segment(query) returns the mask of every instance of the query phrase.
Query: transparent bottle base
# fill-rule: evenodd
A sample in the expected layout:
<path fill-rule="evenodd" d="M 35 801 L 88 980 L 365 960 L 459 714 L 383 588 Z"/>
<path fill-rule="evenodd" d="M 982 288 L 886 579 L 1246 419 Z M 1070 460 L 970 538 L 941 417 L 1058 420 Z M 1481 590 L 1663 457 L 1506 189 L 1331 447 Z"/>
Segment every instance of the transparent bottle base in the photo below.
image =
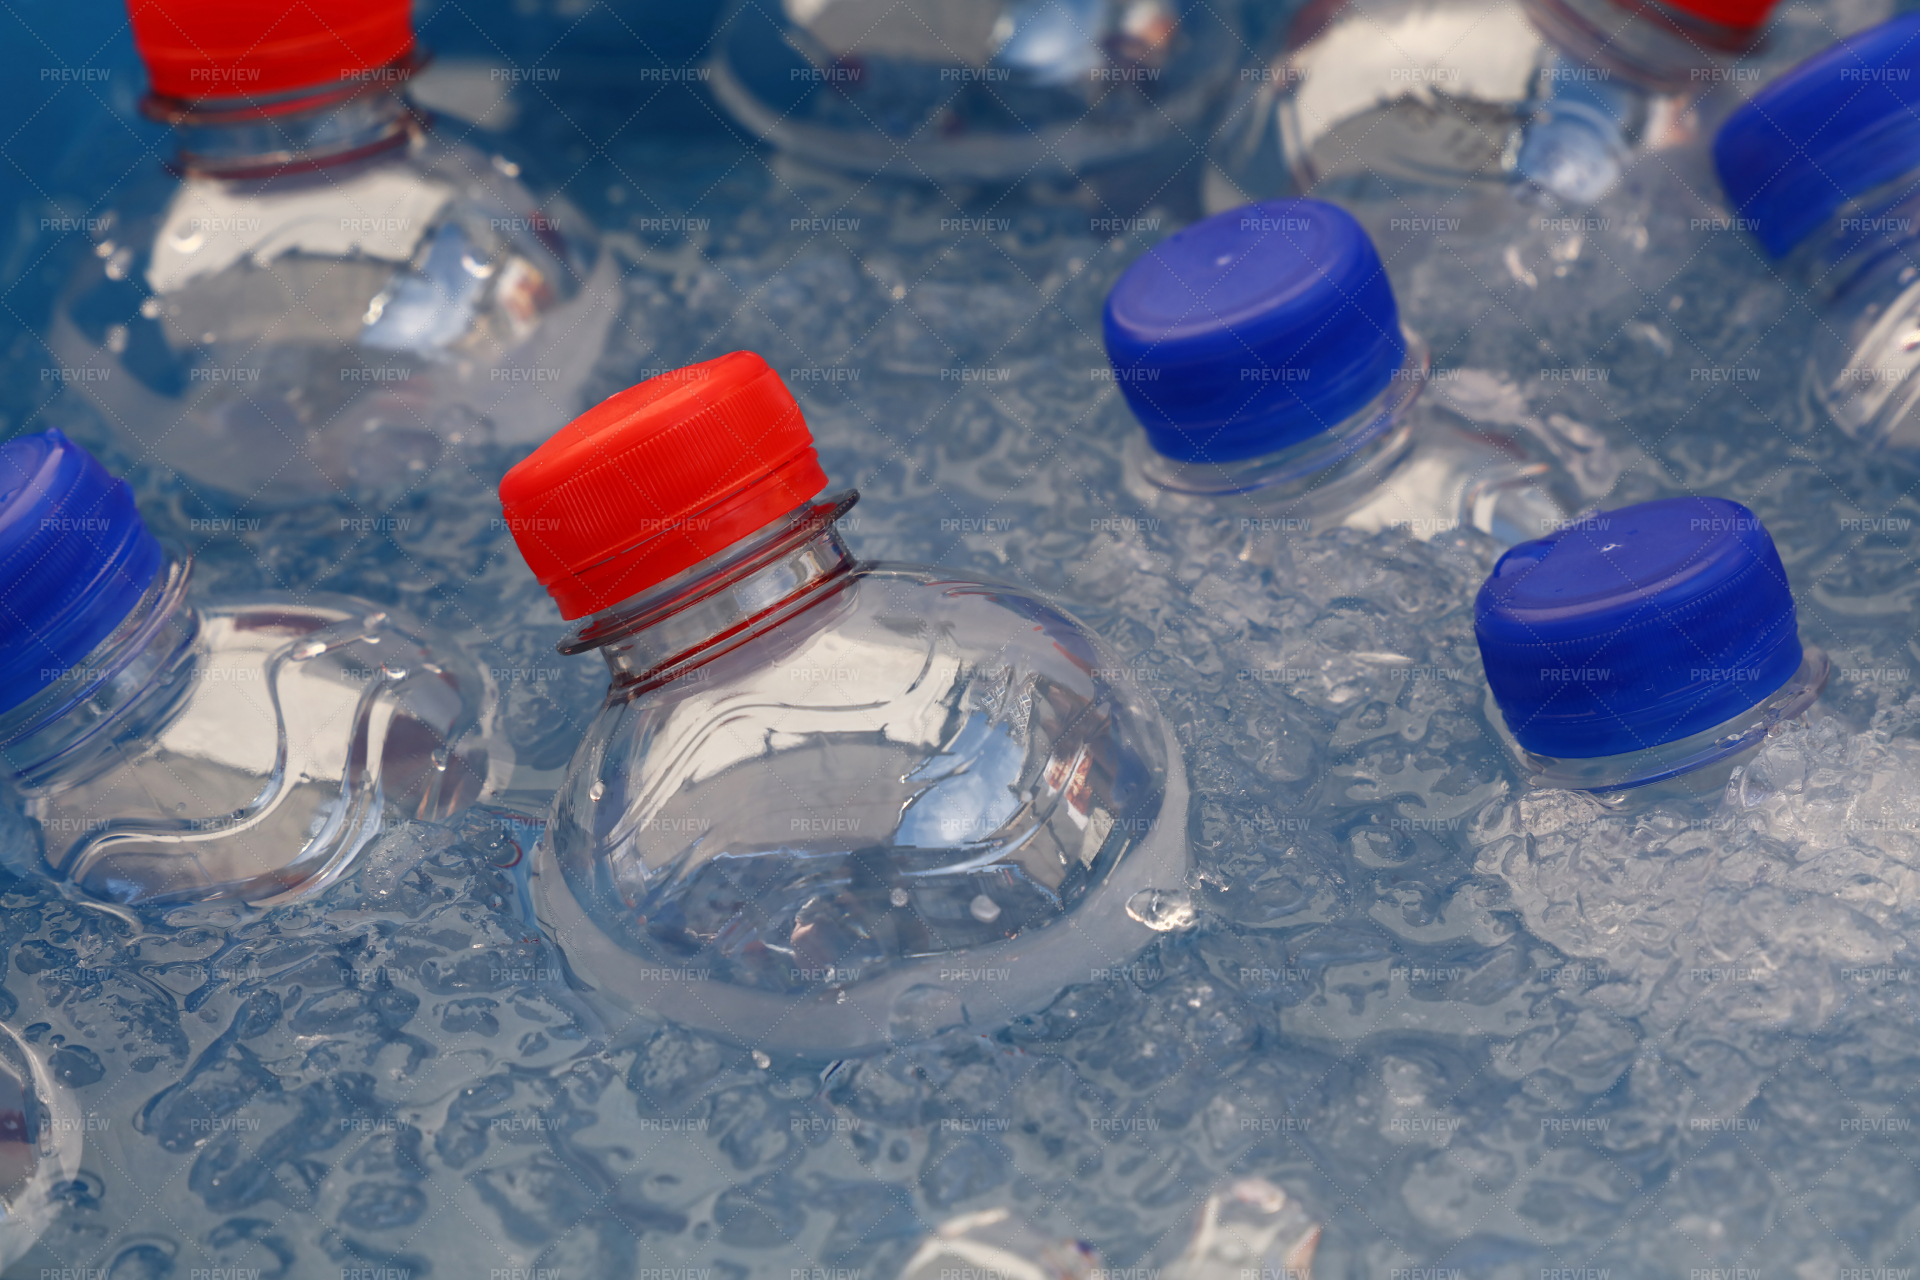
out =
<path fill-rule="evenodd" d="M 714 983 L 702 965 L 646 965 L 605 936 L 554 871 L 542 849 L 536 849 L 530 885 L 536 915 L 565 958 L 570 978 L 600 1005 L 614 1028 L 662 1018 L 743 1046 L 811 1058 L 851 1056 L 915 1042 L 955 1028 L 986 1034 L 1022 1016 L 1040 1012 L 1067 987 L 1121 968 L 1161 934 L 1128 911 L 1128 903 L 1144 892 L 1184 884 L 1189 867 L 1183 821 L 1130 850 L 1114 876 L 1101 884 L 1067 917 L 1013 939 L 955 950 L 897 965 L 870 979 L 858 963 L 820 969 L 813 989 L 797 996 Z M 1188 786 L 1176 751 L 1166 781 L 1162 811 L 1185 816 Z"/>
<path fill-rule="evenodd" d="M 1808 644 L 1800 667 L 1781 687 L 1758 704 L 1723 723 L 1676 741 L 1633 752 L 1587 759 L 1550 758 L 1528 751 L 1513 738 L 1489 689 L 1486 701 L 1487 720 L 1508 750 L 1529 788 L 1585 791 L 1603 795 L 1631 791 L 1684 778 L 1688 789 L 1700 793 L 1718 789 L 1744 757 L 1763 743 L 1775 727 L 1808 711 L 1825 687 L 1830 673 L 1830 662 L 1824 651 Z"/>

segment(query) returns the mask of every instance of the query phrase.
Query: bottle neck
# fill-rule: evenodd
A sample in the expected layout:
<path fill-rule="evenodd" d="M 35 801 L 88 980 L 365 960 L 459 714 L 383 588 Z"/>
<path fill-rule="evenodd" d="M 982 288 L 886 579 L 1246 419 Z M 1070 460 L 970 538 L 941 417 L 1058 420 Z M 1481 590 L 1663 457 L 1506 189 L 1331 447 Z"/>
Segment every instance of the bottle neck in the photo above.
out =
<path fill-rule="evenodd" d="M 1788 272 L 1799 276 L 1822 303 L 1831 304 L 1862 283 L 1875 282 L 1883 277 L 1880 268 L 1890 266 L 1897 275 L 1912 268 L 1915 244 L 1920 241 L 1920 190 L 1916 190 L 1914 173 L 1910 172 L 1870 190 L 1844 204 L 1787 256 Z"/>
<path fill-rule="evenodd" d="M 1779 724 L 1810 711 L 1825 688 L 1831 672 L 1829 656 L 1816 646 L 1804 645 L 1800 665 L 1784 683 L 1758 702 L 1720 723 L 1675 740 L 1616 755 L 1578 758 L 1547 757 L 1525 748 L 1515 738 L 1489 686 L 1486 704 L 1489 722 L 1512 755 L 1529 788 L 1578 790 L 1608 795 L 1673 783 L 1659 794 L 1710 794 L 1725 784 L 1732 768 L 1750 755 Z"/>
<path fill-rule="evenodd" d="M 372 69 L 342 84 L 231 105 L 190 102 L 151 95 L 141 104 L 146 115 L 172 125 L 179 144 L 177 168 L 191 175 L 230 178 L 262 177 L 337 164 L 398 146 L 425 127 L 425 117 L 403 95 L 406 82 L 424 63 L 424 57 L 411 54 L 395 63 Z"/>
<path fill-rule="evenodd" d="M 59 775 L 84 768 L 89 761 L 121 737 L 131 725 L 165 718 L 183 685 L 178 676 L 190 667 L 200 627 L 199 614 L 185 603 L 192 562 L 169 559 L 126 617 L 95 649 L 26 702 L 0 716 L 0 765 L 26 790 L 47 786 Z"/>
<path fill-rule="evenodd" d="M 1136 433 L 1128 445 L 1148 483 L 1167 494 L 1214 500 L 1245 496 L 1267 507 L 1297 499 L 1319 511 L 1336 492 L 1345 494 L 1350 479 L 1371 488 L 1406 451 L 1411 441 L 1409 416 L 1430 375 L 1430 352 L 1419 336 L 1403 329 L 1407 350 L 1401 366 L 1390 375 L 1387 385 L 1360 410 L 1312 437 L 1271 453 L 1227 463 L 1186 462 L 1158 453 L 1147 444 L 1143 433 Z"/>
<path fill-rule="evenodd" d="M 598 647 L 607 661 L 615 690 L 629 696 L 660 686 L 767 631 L 816 601 L 855 568 L 858 563 L 842 538 L 836 522 L 858 499 L 850 491 L 804 504 L 719 553 L 583 621 L 559 647 L 569 656 Z"/>

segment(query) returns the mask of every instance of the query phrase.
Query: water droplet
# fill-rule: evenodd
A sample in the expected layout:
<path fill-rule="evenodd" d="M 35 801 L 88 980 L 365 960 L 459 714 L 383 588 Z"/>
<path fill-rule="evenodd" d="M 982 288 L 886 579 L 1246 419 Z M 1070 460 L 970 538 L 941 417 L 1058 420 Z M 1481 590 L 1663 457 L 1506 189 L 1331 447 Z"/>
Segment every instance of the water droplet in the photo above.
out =
<path fill-rule="evenodd" d="M 595 802 L 601 801 L 605 793 L 605 785 L 603 781 L 596 780 L 591 787 L 589 793 L 590 799 Z"/>
<path fill-rule="evenodd" d="M 893 907 L 905 907 L 909 901 L 909 896 L 905 888 L 895 888 L 890 892 L 889 900 Z"/>
<path fill-rule="evenodd" d="M 974 918 L 984 923 L 991 923 L 1001 915 L 1001 907 L 985 894 L 979 894 L 970 902 L 970 911 Z"/>
<path fill-rule="evenodd" d="M 297 647 L 292 655 L 295 661 L 304 661 L 320 655 L 327 651 L 327 645 L 321 641 L 310 641 Z"/>
<path fill-rule="evenodd" d="M 760 1050 L 753 1050 L 752 1057 L 757 1068 L 764 1070 L 769 1068 L 771 1064 L 771 1060 L 768 1054 Z"/>
<path fill-rule="evenodd" d="M 1189 893 L 1184 890 L 1172 891 L 1149 888 L 1137 892 L 1126 903 L 1126 912 L 1131 918 L 1158 932 L 1169 932 L 1187 929 L 1196 924 L 1197 914 Z"/>

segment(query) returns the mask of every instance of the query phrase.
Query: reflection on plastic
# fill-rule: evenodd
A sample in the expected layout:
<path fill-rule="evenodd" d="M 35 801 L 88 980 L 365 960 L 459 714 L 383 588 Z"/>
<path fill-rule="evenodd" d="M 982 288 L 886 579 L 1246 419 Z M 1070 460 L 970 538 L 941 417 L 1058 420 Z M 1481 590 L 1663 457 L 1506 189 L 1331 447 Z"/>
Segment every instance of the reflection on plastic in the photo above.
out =
<path fill-rule="evenodd" d="M 1150 1272 L 1176 1280 L 1309 1280 L 1321 1229 L 1283 1189 L 1259 1177 L 1235 1179 L 1225 1190 L 1211 1192 L 1196 1213 L 1192 1236 L 1183 1252 L 1167 1268 Z M 1103 1266 L 1101 1256 L 1086 1241 L 1047 1239 L 1002 1206 L 949 1219 L 924 1241 L 899 1274 L 899 1280 L 1084 1280 L 1116 1272 Z"/>
<path fill-rule="evenodd" d="M 251 147 L 289 145 L 280 137 L 252 141 L 247 125 L 182 131 L 213 156 L 179 176 L 157 171 L 129 187 L 118 207 L 99 218 L 92 254 L 80 263 L 54 319 L 51 340 L 68 380 L 97 405 L 131 451 L 174 469 L 191 489 L 265 505 L 398 492 L 447 455 L 540 439 L 579 409 L 576 397 L 600 350 L 616 304 L 617 269 L 583 216 L 558 196 L 539 202 L 517 181 L 518 166 L 426 131 L 396 93 L 382 104 L 350 103 L 369 142 L 326 160 L 270 153 L 258 173 L 245 164 Z"/>

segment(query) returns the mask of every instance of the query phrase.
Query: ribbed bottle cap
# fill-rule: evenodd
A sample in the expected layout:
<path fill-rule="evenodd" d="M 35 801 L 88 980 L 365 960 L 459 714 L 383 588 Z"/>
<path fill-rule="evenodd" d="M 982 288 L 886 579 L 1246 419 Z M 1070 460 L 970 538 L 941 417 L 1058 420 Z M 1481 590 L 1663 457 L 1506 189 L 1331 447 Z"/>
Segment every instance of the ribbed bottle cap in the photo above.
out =
<path fill-rule="evenodd" d="M 1541 755 L 1572 760 L 1617 755 L 1682 739 L 1725 721 L 1766 699 L 1795 673 L 1802 661 L 1794 604 L 1775 544 L 1757 516 L 1738 503 L 1712 496 L 1663 499 L 1594 515 L 1545 538 L 1516 545 L 1501 558 L 1477 595 L 1475 626 L 1486 675 L 1507 726 L 1522 747 Z"/>
<path fill-rule="evenodd" d="M 126 617 L 154 579 L 164 561 L 161 549 L 143 523 L 128 484 L 110 475 L 92 455 L 55 429 L 0 444 L 0 712 L 20 705 L 90 653 Z"/>
<path fill-rule="evenodd" d="M 411 50 L 414 42 L 409 0 L 306 0 L 285 4 L 256 0 L 128 0 L 134 38 L 155 95 L 192 101 L 254 99 L 298 90 L 325 87 L 393 63 Z"/>
<path fill-rule="evenodd" d="M 1772 256 L 1784 256 L 1850 199 L 1920 167 L 1920 77 L 1920 14 L 1909 14 L 1845 38 L 1779 77 L 1728 117 L 1716 136 L 1713 153 L 1721 184 L 1736 209 Z"/>
<path fill-rule="evenodd" d="M 570 620 L 603 610 L 726 548 L 823 491 L 827 481 L 799 406 L 774 370 L 756 354 L 742 351 L 662 375 L 617 394 L 584 413 L 508 472 L 499 489 L 509 528 L 532 571 Z"/>
<path fill-rule="evenodd" d="M 1315 200 L 1279 200 L 1249 205 L 1210 217 L 1165 238 L 1123 272 L 1106 299 L 1103 336 L 1115 378 L 1155 451 L 1179 461 L 1218 464 L 1269 454 L 1334 427 L 1384 391 L 1406 355 L 1396 303 L 1376 249 L 1360 224 L 1343 210 Z"/>

